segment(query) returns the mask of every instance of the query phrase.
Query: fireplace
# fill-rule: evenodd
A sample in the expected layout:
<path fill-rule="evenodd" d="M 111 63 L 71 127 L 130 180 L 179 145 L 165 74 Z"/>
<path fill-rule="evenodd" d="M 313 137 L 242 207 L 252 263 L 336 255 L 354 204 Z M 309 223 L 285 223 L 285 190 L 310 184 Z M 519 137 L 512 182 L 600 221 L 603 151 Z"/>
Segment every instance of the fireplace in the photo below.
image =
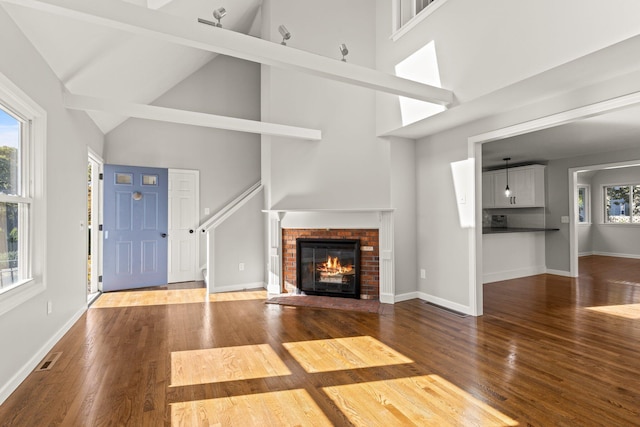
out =
<path fill-rule="evenodd" d="M 296 281 L 298 291 L 308 295 L 315 295 L 334 296 L 352 298 L 360 298 L 360 240 L 338 239 L 316 239 L 298 238 L 296 242 Z"/>

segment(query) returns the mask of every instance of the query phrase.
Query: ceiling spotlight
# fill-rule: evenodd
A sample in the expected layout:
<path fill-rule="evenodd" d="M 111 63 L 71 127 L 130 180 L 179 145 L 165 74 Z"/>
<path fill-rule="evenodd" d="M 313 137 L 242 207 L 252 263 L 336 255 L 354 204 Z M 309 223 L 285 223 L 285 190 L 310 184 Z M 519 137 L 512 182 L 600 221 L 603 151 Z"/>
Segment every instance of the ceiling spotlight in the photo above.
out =
<path fill-rule="evenodd" d="M 221 8 L 214 10 L 213 15 L 215 19 L 219 22 L 216 23 L 212 21 L 201 18 L 198 18 L 198 22 L 204 24 L 216 27 L 222 28 L 220 21 L 226 14 L 226 12 L 225 8 L 221 7 Z"/>
<path fill-rule="evenodd" d="M 291 38 L 291 34 L 284 25 L 280 25 L 278 28 L 278 30 L 280 33 L 283 39 L 281 43 L 282 45 L 286 45 L 286 40 L 288 40 Z"/>
<path fill-rule="evenodd" d="M 218 21 L 216 25 L 216 26 L 221 28 L 222 26 L 220 22 L 220 21 L 227 13 L 225 8 L 224 7 L 220 7 L 219 9 L 214 10 L 213 14 L 214 18 Z"/>
<path fill-rule="evenodd" d="M 346 44 L 343 43 L 339 45 L 340 54 L 341 52 L 342 56 L 342 61 L 345 62 L 346 62 L 345 56 L 349 53 L 348 49 L 346 45 Z"/>

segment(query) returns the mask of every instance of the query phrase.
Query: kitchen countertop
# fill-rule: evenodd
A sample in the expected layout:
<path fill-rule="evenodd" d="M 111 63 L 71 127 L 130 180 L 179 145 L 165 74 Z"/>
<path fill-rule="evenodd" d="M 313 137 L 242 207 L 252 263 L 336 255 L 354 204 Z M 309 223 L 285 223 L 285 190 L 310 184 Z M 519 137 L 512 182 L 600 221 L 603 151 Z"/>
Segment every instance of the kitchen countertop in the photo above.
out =
<path fill-rule="evenodd" d="M 513 227 L 483 227 L 483 234 L 495 234 L 508 233 L 531 232 L 538 232 L 555 231 L 559 231 L 559 228 L 535 228 Z"/>

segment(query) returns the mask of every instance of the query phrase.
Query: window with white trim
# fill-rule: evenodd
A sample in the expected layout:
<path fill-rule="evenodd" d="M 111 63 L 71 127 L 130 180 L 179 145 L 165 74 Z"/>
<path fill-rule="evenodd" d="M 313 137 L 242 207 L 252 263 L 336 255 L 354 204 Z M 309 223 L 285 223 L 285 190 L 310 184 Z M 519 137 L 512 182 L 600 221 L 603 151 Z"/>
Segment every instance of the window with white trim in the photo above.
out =
<path fill-rule="evenodd" d="M 0 103 L 0 293 L 30 279 L 28 248 L 28 235 L 29 213 L 32 200 L 29 193 L 28 176 L 29 168 L 24 161 L 29 154 L 25 143 L 28 139 L 28 124 L 24 119 L 19 117 L 5 106 Z"/>
<path fill-rule="evenodd" d="M 605 209 L 604 222 L 610 224 L 640 224 L 640 184 L 631 184 L 629 185 L 617 185 L 605 186 L 603 191 L 604 197 L 604 205 Z"/>
<path fill-rule="evenodd" d="M 590 223 L 590 187 L 587 185 L 578 185 L 578 195 L 577 204 L 578 224 L 586 224 Z"/>
<path fill-rule="evenodd" d="M 12 309 L 45 290 L 46 220 L 46 209 L 44 184 L 46 153 L 46 112 L 3 75 L 0 73 L 0 315 Z"/>
<path fill-rule="evenodd" d="M 394 10 L 394 23 L 393 30 L 397 31 L 432 4 L 436 2 L 436 0 L 394 0 L 393 4 Z"/>

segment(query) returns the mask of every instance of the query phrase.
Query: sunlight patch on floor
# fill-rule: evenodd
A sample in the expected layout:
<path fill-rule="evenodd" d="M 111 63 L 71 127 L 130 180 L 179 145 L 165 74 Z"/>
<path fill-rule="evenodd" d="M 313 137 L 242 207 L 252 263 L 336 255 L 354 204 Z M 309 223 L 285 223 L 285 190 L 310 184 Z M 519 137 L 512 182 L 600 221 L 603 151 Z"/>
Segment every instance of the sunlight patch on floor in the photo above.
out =
<path fill-rule="evenodd" d="M 325 372 L 382 366 L 412 363 L 413 361 L 377 340 L 369 336 L 352 337 L 287 343 L 282 344 L 302 367 L 309 373 Z"/>
<path fill-rule="evenodd" d="M 266 290 L 257 290 L 255 291 L 250 291 L 230 292 L 210 294 L 209 299 L 210 302 L 218 302 L 237 301 L 260 300 L 267 300 L 267 294 Z"/>
<path fill-rule="evenodd" d="M 202 288 L 194 289 L 153 290 L 143 291 L 128 291 L 103 293 L 95 302 L 91 307 L 94 308 L 113 308 L 139 306 L 149 306 L 175 304 L 204 303 L 206 300 L 206 289 Z"/>
<path fill-rule="evenodd" d="M 322 388 L 354 426 L 404 426 L 408 425 L 443 426 L 478 425 L 485 426 L 517 426 L 518 422 L 487 405 L 436 374 L 416 377 L 336 386 Z"/>
<path fill-rule="evenodd" d="M 253 345 L 183 351 L 176 351 L 171 353 L 171 387 L 243 380 L 290 375 L 290 371 L 271 347 L 267 344 Z"/>
<path fill-rule="evenodd" d="M 600 306 L 590 307 L 586 307 L 587 310 L 630 319 L 640 319 L 640 304 L 625 304 L 621 305 Z"/>
<path fill-rule="evenodd" d="M 241 425 L 242 426 L 332 426 L 332 424 L 307 392 L 301 389 L 228 397 L 171 404 L 171 426 L 176 427 Z"/>

